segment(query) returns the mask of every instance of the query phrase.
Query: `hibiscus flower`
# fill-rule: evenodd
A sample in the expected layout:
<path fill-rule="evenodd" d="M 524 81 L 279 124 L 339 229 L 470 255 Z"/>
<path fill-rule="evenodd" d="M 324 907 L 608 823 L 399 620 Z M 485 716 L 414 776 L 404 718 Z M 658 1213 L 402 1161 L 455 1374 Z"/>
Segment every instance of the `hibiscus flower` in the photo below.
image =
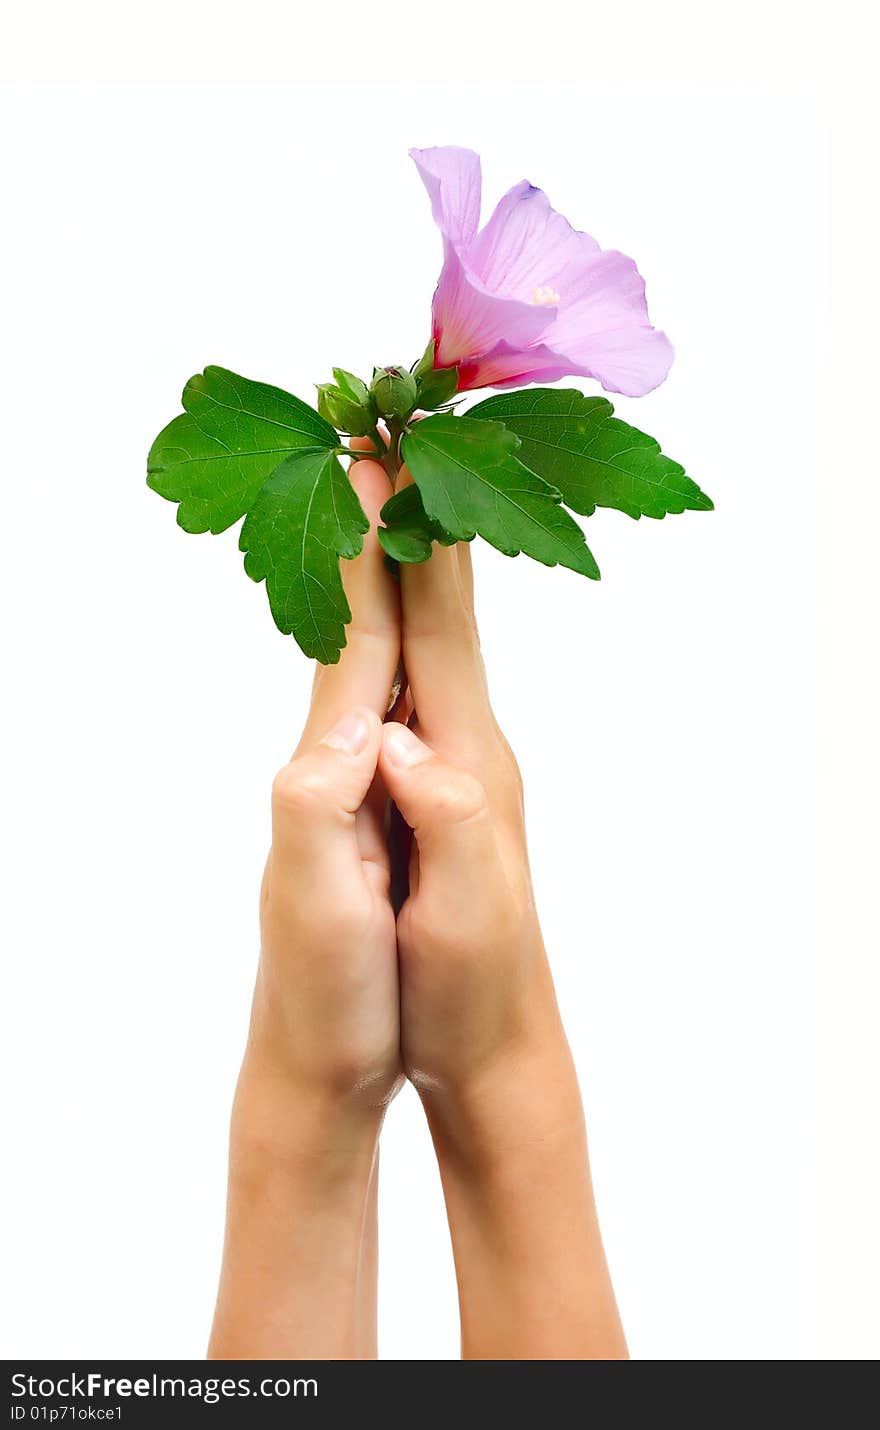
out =
<path fill-rule="evenodd" d="M 604 251 L 590 235 L 573 229 L 566 219 L 554 211 L 543 191 L 524 181 L 514 186 L 499 202 L 487 223 L 480 229 L 481 173 L 479 156 L 471 150 L 450 146 L 410 150 L 431 199 L 433 216 L 443 235 L 444 263 L 432 303 L 436 367 L 459 366 L 459 390 L 552 381 L 571 374 L 596 379 L 606 390 L 636 397 L 656 388 L 666 377 L 674 354 L 668 338 L 649 324 L 644 283 L 632 259 L 616 251 Z"/>

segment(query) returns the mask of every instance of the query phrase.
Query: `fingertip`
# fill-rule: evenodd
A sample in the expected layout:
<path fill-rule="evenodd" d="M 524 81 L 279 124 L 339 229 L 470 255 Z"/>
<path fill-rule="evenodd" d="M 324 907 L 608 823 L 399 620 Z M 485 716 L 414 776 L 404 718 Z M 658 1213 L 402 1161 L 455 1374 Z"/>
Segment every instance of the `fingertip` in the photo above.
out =
<path fill-rule="evenodd" d="M 366 458 L 351 463 L 348 474 L 351 483 L 372 526 L 376 525 L 381 508 L 392 494 L 393 489 L 387 473 L 379 461 Z"/>
<path fill-rule="evenodd" d="M 364 705 L 356 707 L 363 717 L 367 724 L 368 734 L 368 744 L 375 745 L 377 752 L 380 744 L 383 725 L 382 718 L 374 708 Z"/>
<path fill-rule="evenodd" d="M 344 713 L 322 739 L 320 743 L 330 748 L 355 757 L 363 754 L 370 744 L 375 742 L 381 723 L 375 711 L 366 706 L 355 706 Z"/>
<path fill-rule="evenodd" d="M 382 728 L 382 757 L 394 770 L 405 770 L 430 758 L 433 753 L 428 746 L 404 724 L 392 721 L 384 724 Z"/>

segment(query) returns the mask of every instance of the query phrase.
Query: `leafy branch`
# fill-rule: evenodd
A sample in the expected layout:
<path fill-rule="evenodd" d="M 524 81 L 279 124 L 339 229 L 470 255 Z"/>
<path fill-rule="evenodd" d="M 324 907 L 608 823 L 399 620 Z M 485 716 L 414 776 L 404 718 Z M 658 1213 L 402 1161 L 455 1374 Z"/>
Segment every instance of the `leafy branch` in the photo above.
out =
<path fill-rule="evenodd" d="M 345 369 L 334 369 L 334 382 L 318 386 L 318 410 L 285 391 L 212 365 L 185 384 L 183 410 L 156 438 L 148 458 L 148 484 L 178 507 L 178 522 L 187 532 L 222 532 L 244 517 L 240 540 L 246 572 L 254 581 L 265 581 L 272 615 L 280 631 L 292 634 L 306 654 L 328 664 L 338 661 L 350 615 L 338 563 L 360 554 L 368 522 L 339 458 L 381 460 L 394 486 L 405 461 L 413 483 L 396 491 L 382 509 L 379 539 L 388 557 L 401 563 L 429 560 L 434 546 L 481 537 L 509 557 L 522 553 L 548 566 L 561 565 L 594 580 L 600 573 L 582 530 L 566 508 L 588 517 L 600 506 L 617 508 L 634 518 L 713 508 L 710 500 L 650 436 L 616 419 L 609 401 L 570 389 L 541 388 L 499 393 L 458 416 L 450 408 L 458 371 L 435 368 L 433 343 L 413 369 L 375 368 L 370 387 Z M 342 438 L 367 437 L 373 450 L 359 451 Z"/>

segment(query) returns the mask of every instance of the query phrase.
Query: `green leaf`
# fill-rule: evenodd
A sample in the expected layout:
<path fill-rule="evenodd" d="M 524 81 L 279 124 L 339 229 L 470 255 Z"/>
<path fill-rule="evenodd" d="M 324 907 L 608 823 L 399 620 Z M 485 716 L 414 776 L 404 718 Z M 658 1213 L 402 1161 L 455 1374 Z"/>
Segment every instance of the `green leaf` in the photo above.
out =
<path fill-rule="evenodd" d="M 224 441 L 232 450 L 241 453 L 255 449 L 284 451 L 305 446 L 333 447 L 338 444 L 337 432 L 313 408 L 288 392 L 270 385 L 246 379 L 220 367 L 210 366 L 186 383 L 182 398 L 183 405 L 206 433 Z"/>
<path fill-rule="evenodd" d="M 567 505 L 581 514 L 591 515 L 597 506 L 616 508 L 637 519 L 642 515 L 655 518 L 688 510 L 712 510 L 713 502 L 685 473 L 683 466 L 664 455 L 655 439 L 612 416 L 613 406 L 603 397 L 586 397 L 576 390 L 539 388 L 498 394 L 470 409 L 467 416 L 480 420 L 500 420 L 521 438 L 520 461 L 559 488 Z"/>
<path fill-rule="evenodd" d="M 385 525 L 378 528 L 378 538 L 386 554 L 397 561 L 412 564 L 424 562 L 431 556 L 433 541 L 446 545 L 454 544 L 455 540 L 438 523 L 427 516 L 419 489 L 414 483 L 397 491 L 382 507 L 380 515 Z"/>
<path fill-rule="evenodd" d="M 478 421 L 441 413 L 416 423 L 402 438 L 402 455 L 422 495 L 425 512 L 456 540 L 471 540 L 476 532 L 507 556 L 523 552 L 549 566 L 561 564 L 596 580 L 600 573 L 579 526 L 560 505 L 560 493 L 516 459 L 519 438 L 499 422 Z"/>
<path fill-rule="evenodd" d="M 265 580 L 273 617 L 282 633 L 292 633 L 306 655 L 334 665 L 346 643 L 344 627 L 352 617 L 339 571 L 339 557 L 352 558 L 360 553 L 369 523 L 345 472 L 334 453 L 318 448 L 304 449 L 291 453 L 275 470 L 258 495 L 242 527 L 239 546 L 245 553 L 245 572 L 256 581 Z"/>
<path fill-rule="evenodd" d="M 148 485 L 165 498 L 179 503 L 178 522 L 187 532 L 222 532 L 245 514 L 269 475 L 290 452 L 304 447 L 335 447 L 339 441 L 337 433 L 313 408 L 280 389 L 248 380 L 213 365 L 188 381 L 183 394 L 184 414 L 174 419 L 156 438 L 148 458 Z"/>

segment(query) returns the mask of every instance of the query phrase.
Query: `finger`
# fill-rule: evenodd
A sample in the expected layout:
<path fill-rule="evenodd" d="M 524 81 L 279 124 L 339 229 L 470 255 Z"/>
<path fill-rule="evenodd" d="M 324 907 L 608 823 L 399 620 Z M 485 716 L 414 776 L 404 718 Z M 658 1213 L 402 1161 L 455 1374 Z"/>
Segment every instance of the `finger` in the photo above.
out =
<path fill-rule="evenodd" d="M 299 878 L 307 878 L 332 859 L 335 873 L 358 874 L 361 858 L 356 835 L 356 816 L 367 795 L 376 771 L 382 724 L 375 711 L 363 706 L 348 710 L 313 747 L 294 757 L 279 773 L 274 783 L 272 809 L 273 855 L 290 864 Z"/>
<path fill-rule="evenodd" d="M 476 778 L 441 759 L 421 739 L 403 725 L 394 723 L 383 725 L 379 761 L 380 771 L 390 795 L 413 832 L 418 846 L 420 891 L 430 880 L 442 886 L 450 921 L 482 898 L 487 876 L 500 860 L 484 789 Z"/>
<path fill-rule="evenodd" d="M 401 567 L 401 588 L 404 662 L 416 711 L 430 741 L 440 748 L 452 750 L 490 736 L 494 728 L 487 683 L 471 602 L 470 588 L 457 549 L 436 546 L 428 562 Z"/>
<path fill-rule="evenodd" d="M 404 661 L 415 707 L 428 739 L 440 749 L 455 752 L 491 737 L 495 729 L 473 608 L 473 590 L 470 555 L 465 544 L 451 547 L 435 546 L 428 562 L 400 566 Z M 412 480 L 404 467 L 398 487 Z"/>
<path fill-rule="evenodd" d="M 368 460 L 353 462 L 349 477 L 371 524 L 359 557 L 341 562 L 342 578 L 353 617 L 347 629 L 347 643 L 336 666 L 317 667 L 310 710 L 300 748 L 307 748 L 321 739 L 343 713 L 355 705 L 365 705 L 384 717 L 400 656 L 400 611 L 398 583 L 386 568 L 376 529 L 380 509 L 391 493 L 391 485 L 381 463 Z"/>

